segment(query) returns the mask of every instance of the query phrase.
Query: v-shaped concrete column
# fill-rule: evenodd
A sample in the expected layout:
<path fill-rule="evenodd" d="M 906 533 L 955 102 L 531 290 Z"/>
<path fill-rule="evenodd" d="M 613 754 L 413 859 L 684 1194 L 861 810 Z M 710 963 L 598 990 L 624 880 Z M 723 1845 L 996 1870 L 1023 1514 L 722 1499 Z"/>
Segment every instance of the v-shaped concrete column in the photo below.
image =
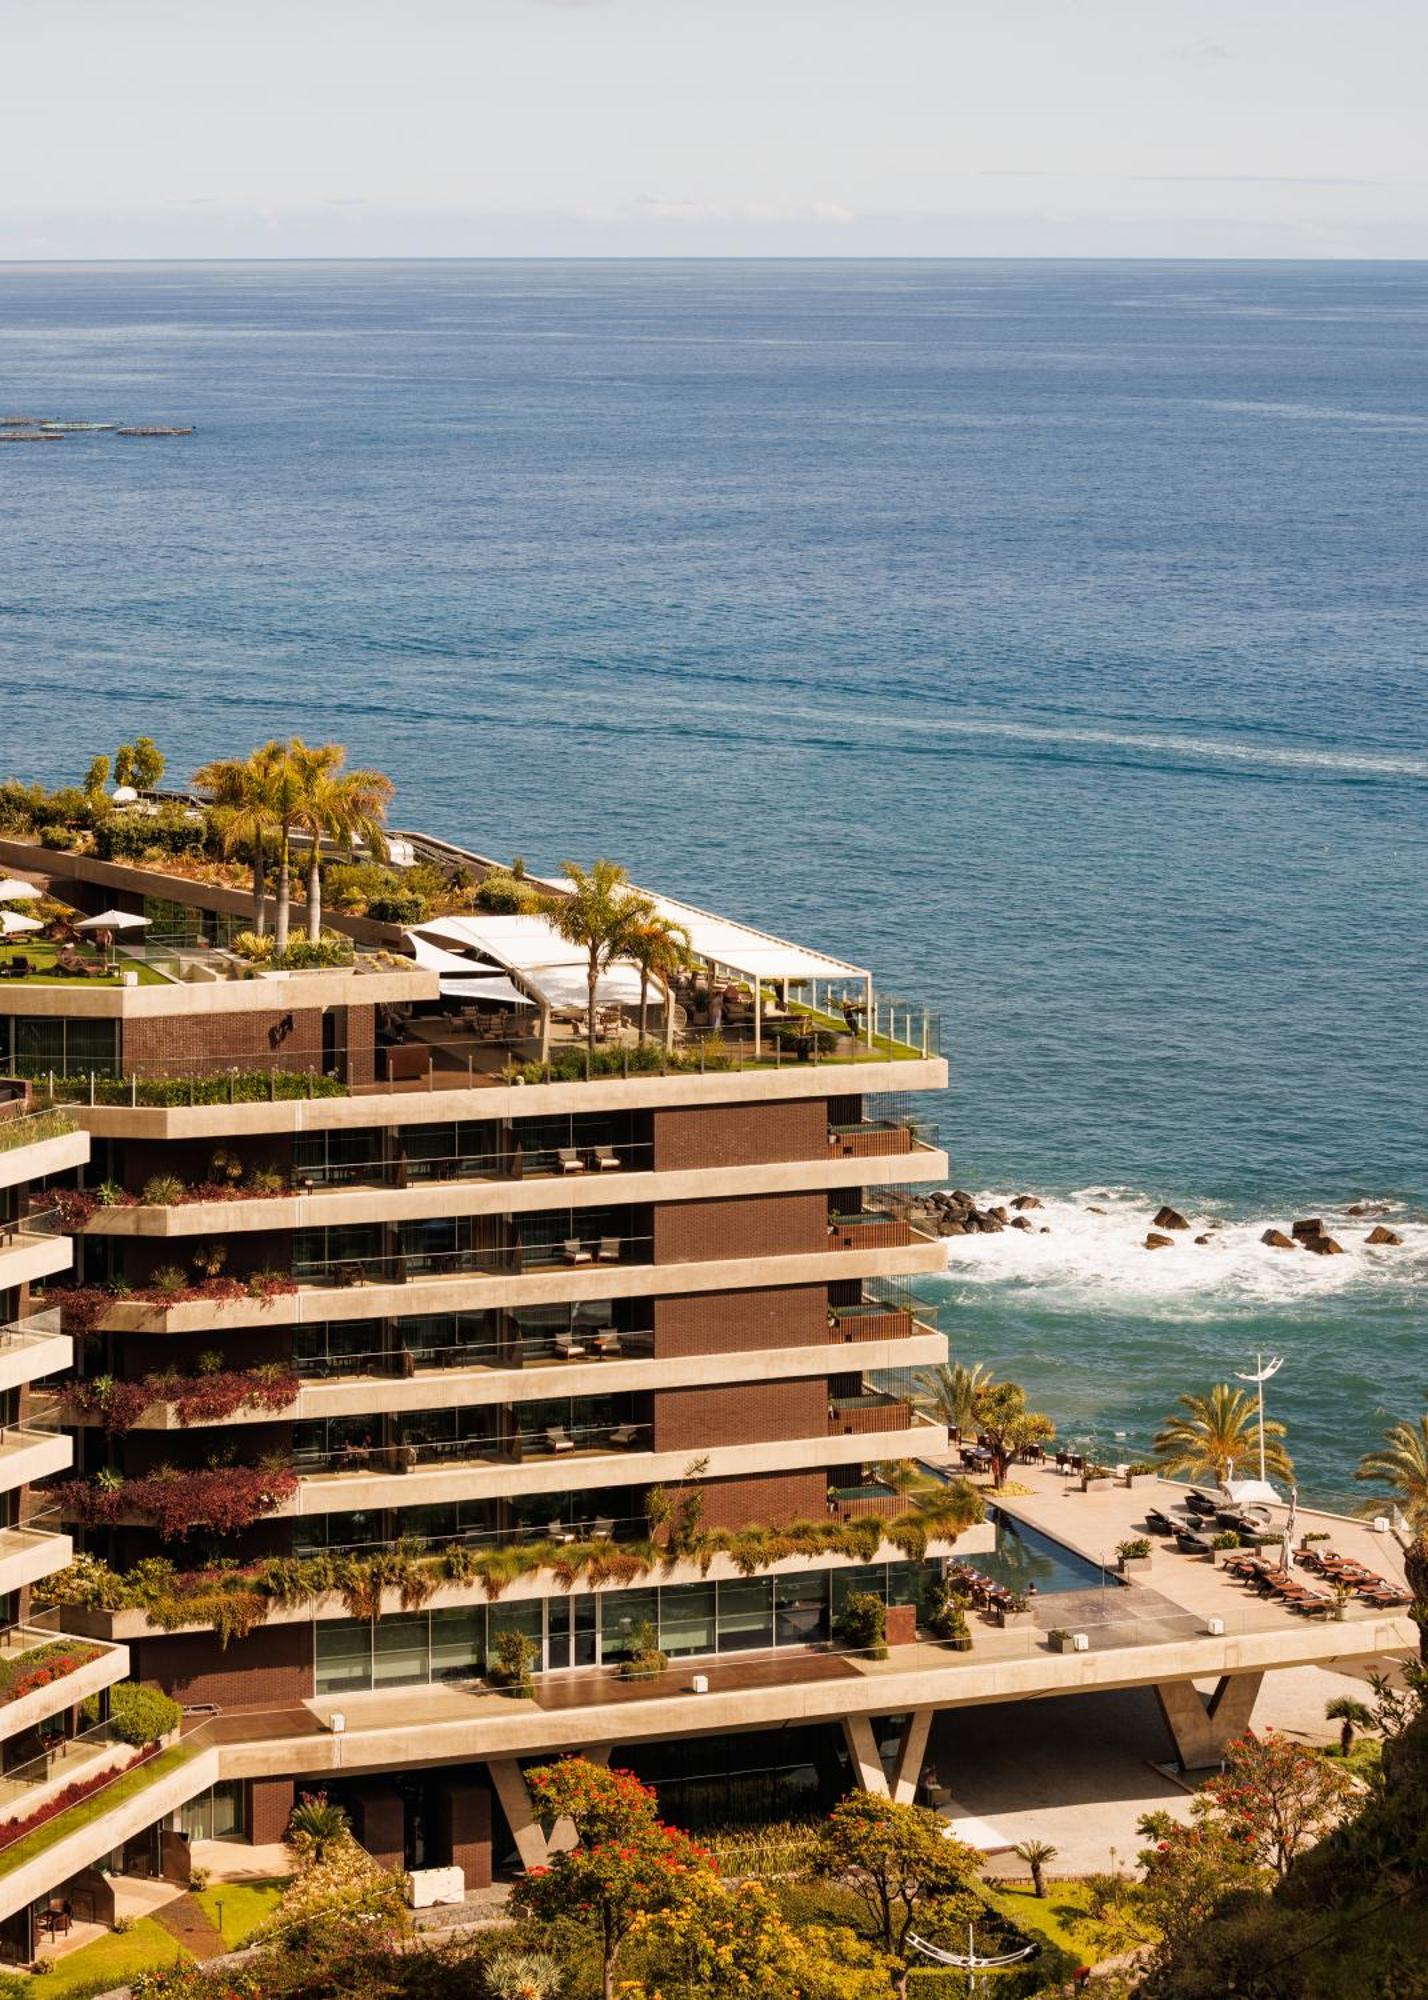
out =
<path fill-rule="evenodd" d="M 1247 1730 L 1264 1676 L 1260 1671 L 1223 1675 L 1208 1699 L 1188 1680 L 1157 1684 L 1155 1691 L 1160 1709 L 1173 1740 L 1181 1769 L 1204 1769 L 1219 1764 L 1228 1745 Z"/>
<path fill-rule="evenodd" d="M 860 1789 L 902 1804 L 914 1803 L 927 1746 L 933 1710 L 929 1708 L 909 1712 L 903 1719 L 890 1783 L 874 1737 L 870 1719 L 864 1716 L 844 1717 L 842 1725 L 856 1783 Z"/>
<path fill-rule="evenodd" d="M 553 1854 L 569 1850 L 577 1844 L 577 1834 L 572 1821 L 567 1816 L 556 1821 L 548 1838 L 543 1830 L 518 1759 L 491 1759 L 487 1766 L 493 1788 L 509 1823 L 521 1863 L 527 1870 L 545 1866 Z M 582 1750 L 579 1754 L 591 1763 L 608 1765 L 612 1746 L 601 1745 Z"/>

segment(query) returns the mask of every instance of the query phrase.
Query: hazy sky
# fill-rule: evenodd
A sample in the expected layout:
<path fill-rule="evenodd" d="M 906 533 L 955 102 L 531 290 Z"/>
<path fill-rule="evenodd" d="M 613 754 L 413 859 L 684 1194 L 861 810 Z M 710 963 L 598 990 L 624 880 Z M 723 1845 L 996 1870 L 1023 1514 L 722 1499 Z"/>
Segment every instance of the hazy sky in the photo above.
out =
<path fill-rule="evenodd" d="M 579 254 L 1428 256 L 1428 9 L 1421 0 L 922 0 L 0 0 L 7 79 L 0 121 L 0 257 Z"/>

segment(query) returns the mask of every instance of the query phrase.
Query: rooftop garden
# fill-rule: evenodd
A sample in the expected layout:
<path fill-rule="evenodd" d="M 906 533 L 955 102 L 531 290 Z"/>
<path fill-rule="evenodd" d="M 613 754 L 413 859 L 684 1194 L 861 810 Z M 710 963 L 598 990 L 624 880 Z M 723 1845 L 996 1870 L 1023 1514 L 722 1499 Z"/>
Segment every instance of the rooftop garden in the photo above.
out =
<path fill-rule="evenodd" d="M 47 1603 L 110 1612 L 140 1609 L 154 1628 L 211 1625 L 224 1645 L 261 1625 L 274 1608 L 308 1605 L 323 1597 L 339 1596 L 353 1617 L 380 1618 L 384 1592 L 396 1592 L 403 1611 L 419 1610 L 443 1585 L 476 1585 L 492 1603 L 515 1581 L 544 1574 L 555 1588 L 628 1586 L 683 1561 L 707 1573 L 716 1557 L 726 1557 L 746 1577 L 787 1559 L 835 1555 L 861 1564 L 873 1561 L 884 1541 L 898 1547 L 911 1560 L 921 1560 L 932 1541 L 950 1541 L 984 1516 L 982 1500 L 973 1488 L 962 1482 L 911 1494 L 900 1511 L 847 1523 L 826 1520 L 733 1530 L 704 1528 L 700 1522 L 698 1486 L 654 1490 L 648 1498 L 646 1538 L 621 1544 L 606 1538 L 568 1544 L 541 1538 L 482 1547 L 455 1545 L 439 1549 L 414 1540 L 366 1556 L 335 1552 L 303 1557 L 275 1557 L 253 1564 L 213 1563 L 183 1572 L 163 1557 L 140 1562 L 122 1575 L 94 1556 L 81 1555 L 65 1570 L 35 1586 Z"/>

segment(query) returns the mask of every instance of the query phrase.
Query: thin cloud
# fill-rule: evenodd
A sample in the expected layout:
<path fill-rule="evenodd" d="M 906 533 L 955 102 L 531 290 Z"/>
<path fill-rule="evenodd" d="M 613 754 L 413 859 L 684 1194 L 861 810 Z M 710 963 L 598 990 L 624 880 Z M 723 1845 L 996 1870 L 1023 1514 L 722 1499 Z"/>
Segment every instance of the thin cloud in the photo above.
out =
<path fill-rule="evenodd" d="M 1203 66 L 1210 66 L 1234 60 L 1232 52 L 1226 45 L 1210 38 L 1201 38 L 1193 42 L 1180 46 L 1172 50 L 1173 59 L 1180 62 Z"/>

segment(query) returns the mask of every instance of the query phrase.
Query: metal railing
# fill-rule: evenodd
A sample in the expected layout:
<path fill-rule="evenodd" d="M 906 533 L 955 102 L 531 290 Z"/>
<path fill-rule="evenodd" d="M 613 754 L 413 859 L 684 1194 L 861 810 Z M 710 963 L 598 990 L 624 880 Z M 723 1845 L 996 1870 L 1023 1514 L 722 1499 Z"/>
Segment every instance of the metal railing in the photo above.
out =
<path fill-rule="evenodd" d="M 482 1344 L 467 1343 L 442 1346 L 371 1349 L 351 1353 L 294 1357 L 294 1370 L 303 1381 L 362 1376 L 404 1378 L 463 1369 L 503 1370 L 604 1356 L 626 1358 L 653 1353 L 651 1332 L 623 1330 L 605 1322 L 556 1330 L 550 1336 L 517 1338 Z"/>
<path fill-rule="evenodd" d="M 426 1466 L 523 1462 L 530 1459 L 558 1458 L 569 1453 L 618 1453 L 648 1448 L 653 1426 L 646 1422 L 615 1420 L 592 1425 L 558 1424 L 531 1430 L 513 1429 L 501 1435 L 420 1441 L 400 1438 L 389 1444 L 357 1445 L 310 1451 L 299 1449 L 293 1455 L 294 1467 L 304 1475 L 350 1472 L 381 1475 L 404 1472 Z"/>
<path fill-rule="evenodd" d="M 650 1262 L 652 1237 L 611 1234 L 572 1237 L 550 1243 L 522 1243 L 486 1248 L 460 1248 L 449 1250 L 410 1250 L 373 1256 L 301 1259 L 294 1257 L 291 1276 L 301 1285 L 340 1289 L 372 1283 L 398 1284 L 421 1278 L 473 1275 L 509 1276 L 531 1271 Z"/>
<path fill-rule="evenodd" d="M 576 1541 L 604 1540 L 623 1541 L 649 1539 L 649 1523 L 644 1515 L 606 1516 L 590 1513 L 567 1519 L 553 1514 L 545 1521 L 533 1516 L 523 1523 L 500 1528 L 470 1528 L 447 1533 L 395 1535 L 343 1542 L 294 1539 L 294 1555 L 386 1553 L 418 1542 L 422 1554 L 453 1548 L 487 1549 L 549 1539 Z M 548 1504 L 557 1508 L 564 1496 L 554 1495 Z"/>

